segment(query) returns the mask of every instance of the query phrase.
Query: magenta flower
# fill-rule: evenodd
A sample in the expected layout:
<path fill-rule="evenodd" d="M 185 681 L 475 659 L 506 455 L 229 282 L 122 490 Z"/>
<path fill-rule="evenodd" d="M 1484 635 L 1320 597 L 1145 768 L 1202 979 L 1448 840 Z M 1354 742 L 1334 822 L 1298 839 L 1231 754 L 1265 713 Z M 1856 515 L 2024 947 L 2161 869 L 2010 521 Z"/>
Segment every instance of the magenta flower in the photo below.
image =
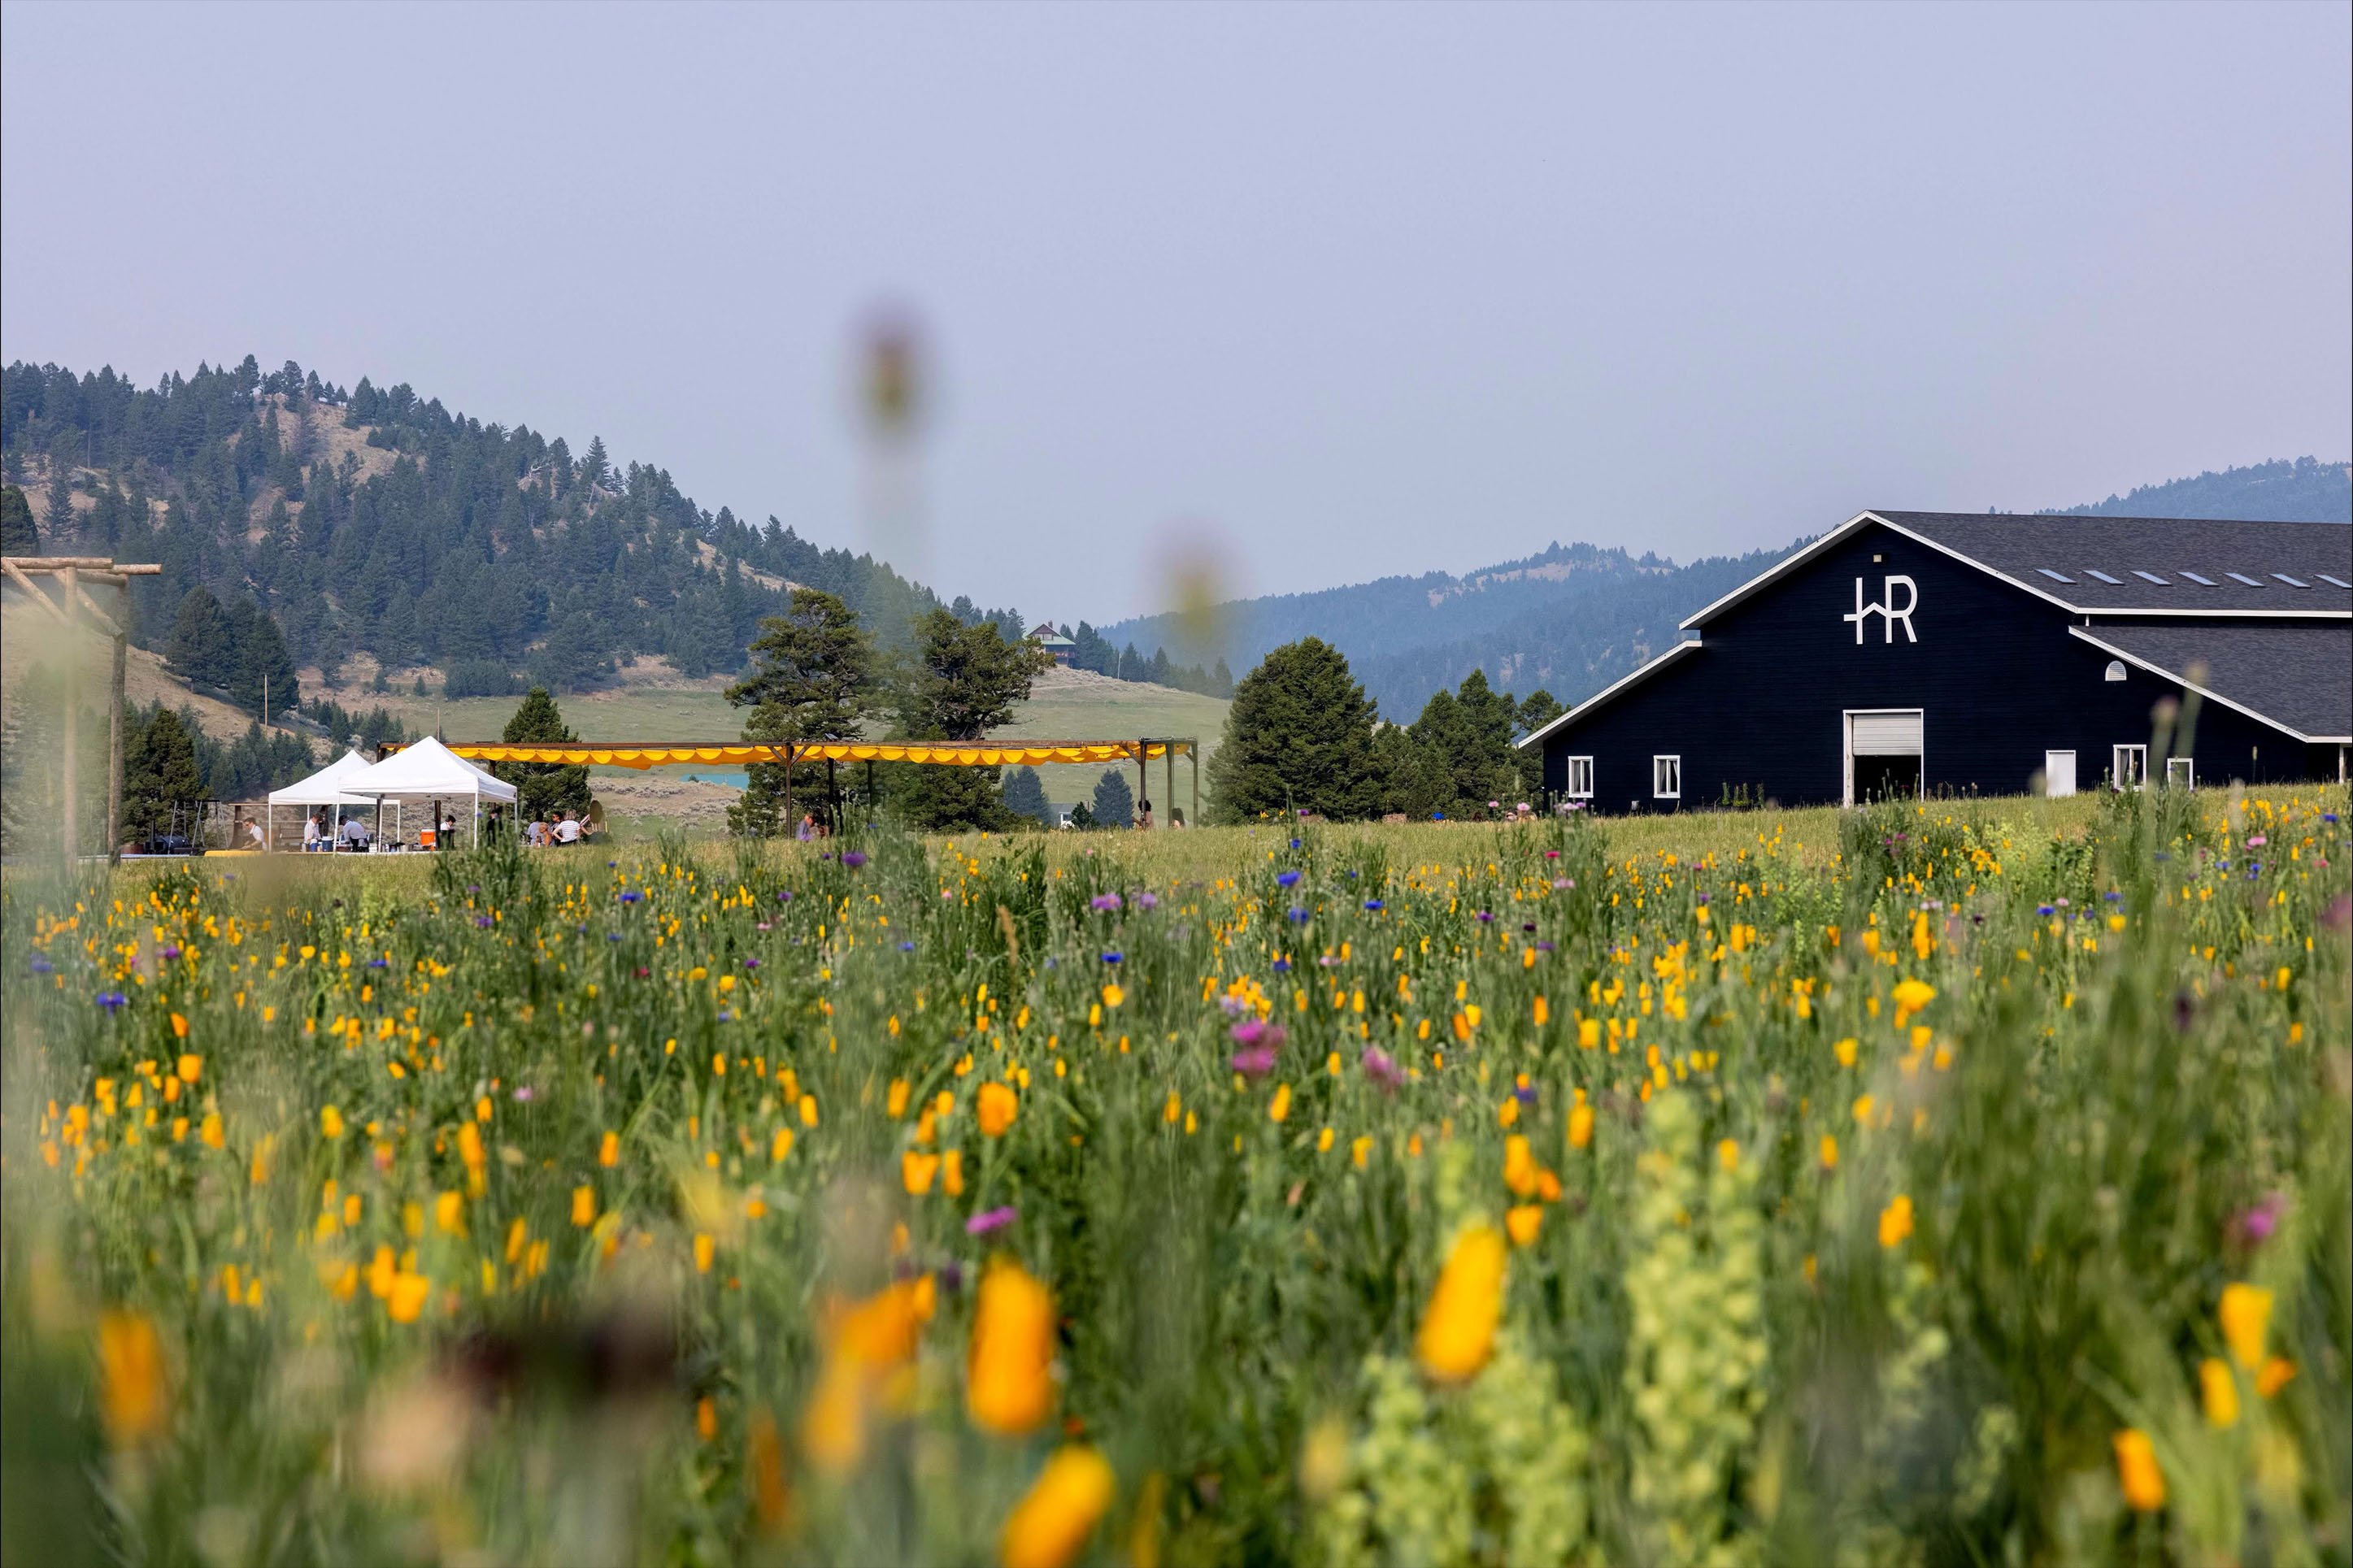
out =
<path fill-rule="evenodd" d="M 1369 1078 L 1386 1090 L 1393 1092 L 1406 1082 L 1404 1073 L 1388 1055 L 1378 1047 L 1368 1047 L 1360 1056 L 1360 1064 Z"/>
<path fill-rule="evenodd" d="M 967 1235 L 976 1237 L 987 1235 L 1013 1224 L 1018 1217 L 1018 1208 L 1013 1205 L 1007 1205 L 973 1215 L 966 1222 L 965 1228 Z"/>
<path fill-rule="evenodd" d="M 1114 911 L 1122 908 L 1122 900 L 1115 891 L 1094 896 L 1090 901 L 1092 908 L 1098 911 Z"/>
<path fill-rule="evenodd" d="M 2275 1233 L 2286 1205 L 2283 1194 L 2274 1192 L 2267 1194 L 2249 1209 L 2233 1218 L 2231 1227 L 2242 1244 L 2251 1247 L 2261 1245 Z"/>
<path fill-rule="evenodd" d="M 1275 1064 L 1275 1054 L 1271 1047 L 1259 1046 L 1245 1048 L 1235 1053 L 1230 1059 L 1233 1070 L 1253 1079 L 1263 1078 L 1272 1071 Z"/>

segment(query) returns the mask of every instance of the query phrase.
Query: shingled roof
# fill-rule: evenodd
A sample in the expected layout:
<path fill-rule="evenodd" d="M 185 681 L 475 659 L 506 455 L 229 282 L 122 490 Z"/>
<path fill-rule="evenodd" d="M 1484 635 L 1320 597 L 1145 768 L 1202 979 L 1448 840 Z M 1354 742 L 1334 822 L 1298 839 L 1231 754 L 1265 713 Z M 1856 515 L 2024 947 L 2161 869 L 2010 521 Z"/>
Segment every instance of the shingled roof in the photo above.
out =
<path fill-rule="evenodd" d="M 2070 626 L 2073 636 L 2166 678 L 2198 689 L 2256 717 L 2282 726 L 2306 742 L 2353 742 L 2353 621 L 2293 624 L 2209 621 Z"/>
<path fill-rule="evenodd" d="M 1864 511 L 1782 559 L 1767 571 L 1681 623 L 1697 628 L 1861 527 L 1881 525 L 1897 530 L 2075 613 L 2105 616 L 2353 619 L 2353 527 L 2333 523 L 1895 511 Z"/>
<path fill-rule="evenodd" d="M 1870 514 L 2080 610 L 2103 613 L 2306 615 L 2320 611 L 2353 615 L 2353 528 L 2329 523 L 2031 515 L 1995 515 L 1881 511 Z"/>

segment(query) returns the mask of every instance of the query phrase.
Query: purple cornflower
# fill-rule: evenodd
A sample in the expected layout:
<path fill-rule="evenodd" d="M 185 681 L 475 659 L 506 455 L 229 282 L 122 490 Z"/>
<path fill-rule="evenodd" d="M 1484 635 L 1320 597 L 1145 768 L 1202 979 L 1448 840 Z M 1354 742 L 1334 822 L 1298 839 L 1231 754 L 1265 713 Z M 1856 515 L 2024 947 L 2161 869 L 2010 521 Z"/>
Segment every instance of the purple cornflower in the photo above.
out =
<path fill-rule="evenodd" d="M 1138 894 L 1134 901 L 1138 909 L 1146 910 L 1156 908 L 1158 901 L 1156 895 L 1147 890 Z"/>
<path fill-rule="evenodd" d="M 1018 1206 L 1008 1205 L 974 1215 L 966 1221 L 965 1228 L 967 1235 L 975 1237 L 984 1236 L 1011 1225 L 1018 1218 Z"/>
<path fill-rule="evenodd" d="M 127 1004 L 127 998 L 123 994 L 117 992 L 100 993 L 95 999 L 96 1004 L 111 1016 Z"/>
<path fill-rule="evenodd" d="M 757 970 L 760 966 L 760 961 L 756 958 L 747 958 L 743 961 L 744 967 L 748 971 Z"/>
<path fill-rule="evenodd" d="M 1360 1065 L 1370 1079 L 1383 1089 L 1393 1092 L 1406 1083 L 1405 1074 L 1389 1056 L 1379 1047 L 1367 1047 L 1360 1056 Z"/>
<path fill-rule="evenodd" d="M 1090 900 L 1091 908 L 1098 911 L 1105 912 L 1115 911 L 1122 908 L 1123 900 L 1116 892 L 1108 892 L 1095 896 Z"/>
<path fill-rule="evenodd" d="M 182 949 L 176 945 L 168 945 L 160 950 L 158 957 L 164 962 L 174 962 L 181 956 Z"/>
<path fill-rule="evenodd" d="M 2254 1205 L 2238 1217 L 2234 1226 L 2250 1246 L 2259 1244 L 2268 1239 L 2275 1231 L 2286 1207 L 2284 1194 L 2275 1192 L 2267 1194 Z"/>
<path fill-rule="evenodd" d="M 866 864 L 868 858 L 862 851 L 850 850 L 843 853 L 841 857 L 841 863 L 845 868 L 855 870 Z"/>
<path fill-rule="evenodd" d="M 476 916 L 475 922 L 478 928 L 486 929 L 491 926 L 493 922 L 491 916 L 486 913 Z"/>

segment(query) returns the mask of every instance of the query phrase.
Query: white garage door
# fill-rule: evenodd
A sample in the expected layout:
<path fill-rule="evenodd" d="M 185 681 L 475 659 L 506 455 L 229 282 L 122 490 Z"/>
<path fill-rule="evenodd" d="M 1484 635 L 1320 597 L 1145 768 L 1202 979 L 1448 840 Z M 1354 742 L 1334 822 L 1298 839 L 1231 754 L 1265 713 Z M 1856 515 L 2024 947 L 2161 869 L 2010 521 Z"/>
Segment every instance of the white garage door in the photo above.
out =
<path fill-rule="evenodd" d="M 1923 713 L 1917 710 L 1855 713 L 1851 716 L 1852 732 L 1851 752 L 1854 755 L 1920 755 L 1923 752 Z"/>

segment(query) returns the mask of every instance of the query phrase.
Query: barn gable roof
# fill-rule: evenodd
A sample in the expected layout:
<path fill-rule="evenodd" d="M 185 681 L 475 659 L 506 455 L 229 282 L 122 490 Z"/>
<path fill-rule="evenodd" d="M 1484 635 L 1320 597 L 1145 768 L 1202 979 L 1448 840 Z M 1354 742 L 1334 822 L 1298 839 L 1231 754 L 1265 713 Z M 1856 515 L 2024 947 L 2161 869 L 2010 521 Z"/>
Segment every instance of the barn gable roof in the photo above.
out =
<path fill-rule="evenodd" d="M 1698 628 L 1862 528 L 1878 525 L 1907 536 L 2073 614 L 2250 618 L 2353 619 L 2353 528 L 2329 523 L 1921 512 L 1866 510 L 1816 539 L 1682 623 L 1684 629 Z"/>
<path fill-rule="evenodd" d="M 2209 624 L 2105 625 L 2068 627 L 2072 637 L 2309 742 L 2353 743 L 2353 626 L 2326 624 Z"/>
<path fill-rule="evenodd" d="M 1681 658 L 1702 647 L 1702 640 L 1694 637 L 1681 641 L 1648 661 L 1608 687 L 1556 715 L 1553 720 L 1513 743 L 1516 749 L 1536 743 L 1560 727 L 1584 718 L 1625 689 L 1647 679 Z"/>

